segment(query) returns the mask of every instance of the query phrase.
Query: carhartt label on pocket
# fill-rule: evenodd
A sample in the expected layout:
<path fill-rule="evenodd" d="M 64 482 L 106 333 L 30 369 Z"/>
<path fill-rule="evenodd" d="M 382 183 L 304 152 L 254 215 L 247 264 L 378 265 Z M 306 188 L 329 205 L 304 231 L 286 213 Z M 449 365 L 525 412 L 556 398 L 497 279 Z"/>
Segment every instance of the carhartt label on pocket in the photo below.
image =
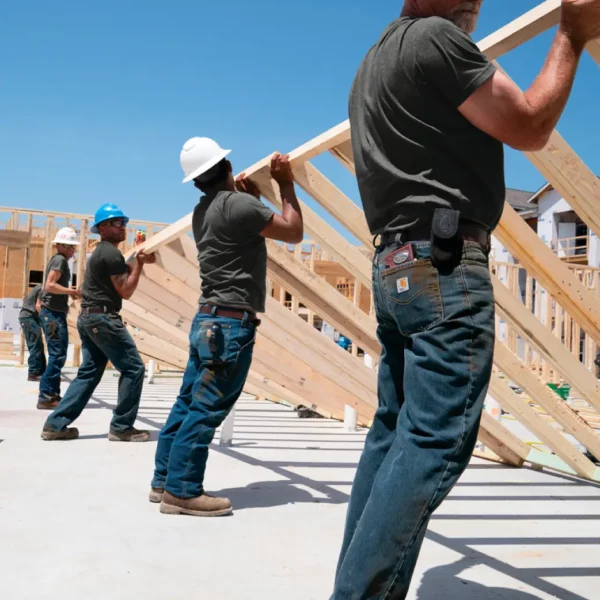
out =
<path fill-rule="evenodd" d="M 399 293 L 407 292 L 410 288 L 408 279 L 407 277 L 403 277 L 398 279 L 397 278 L 396 285 L 398 294 Z"/>

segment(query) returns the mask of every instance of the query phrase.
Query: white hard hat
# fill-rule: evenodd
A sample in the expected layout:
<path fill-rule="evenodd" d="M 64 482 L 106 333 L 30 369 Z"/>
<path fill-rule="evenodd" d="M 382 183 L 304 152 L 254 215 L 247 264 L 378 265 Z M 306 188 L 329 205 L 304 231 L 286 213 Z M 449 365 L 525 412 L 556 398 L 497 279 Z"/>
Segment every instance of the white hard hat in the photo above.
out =
<path fill-rule="evenodd" d="M 57 232 L 52 244 L 75 245 L 79 245 L 79 241 L 77 239 L 77 234 L 72 228 L 68 227 L 64 227 Z"/>
<path fill-rule="evenodd" d="M 180 156 L 180 163 L 184 173 L 184 178 L 182 183 L 186 183 L 196 178 L 204 173 L 214 166 L 227 156 L 232 151 L 222 149 L 214 140 L 204 137 L 193 137 L 186 142 L 183 147 Z"/>

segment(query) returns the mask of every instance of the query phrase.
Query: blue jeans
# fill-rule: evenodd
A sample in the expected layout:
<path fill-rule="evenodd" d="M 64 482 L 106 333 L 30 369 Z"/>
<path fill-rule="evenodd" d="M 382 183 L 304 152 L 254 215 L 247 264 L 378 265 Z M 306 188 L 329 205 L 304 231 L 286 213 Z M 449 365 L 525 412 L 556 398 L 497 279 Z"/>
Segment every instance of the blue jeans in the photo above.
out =
<path fill-rule="evenodd" d="M 204 491 L 203 484 L 209 445 L 213 440 L 216 430 L 227 416 L 242 392 L 251 365 L 257 327 L 246 319 L 240 320 L 198 313 L 194 319 L 189 336 L 190 344 L 189 358 L 178 397 L 160 434 L 156 451 L 154 476 L 150 486 L 163 489 L 180 498 L 190 498 L 200 496 Z M 208 336 L 213 324 L 220 325 L 222 333 L 217 336 L 218 347 L 212 352 L 209 347 Z"/>
<path fill-rule="evenodd" d="M 19 317 L 19 322 L 24 335 L 29 354 L 28 363 L 28 376 L 40 376 L 45 372 L 47 365 L 44 347 L 42 330 L 40 320 L 32 316 L 26 317 Z"/>
<path fill-rule="evenodd" d="M 79 315 L 77 326 L 81 342 L 83 360 L 75 379 L 70 385 L 60 403 L 46 421 L 45 428 L 57 431 L 63 430 L 77 419 L 86 406 L 102 377 L 109 359 L 120 373 L 117 404 L 111 421 L 110 432 L 122 432 L 134 426 L 140 402 L 144 379 L 145 367 L 133 339 L 119 316 L 104 314 Z"/>
<path fill-rule="evenodd" d="M 491 375 L 495 334 L 493 290 L 488 269 L 487 252 L 474 243 L 466 242 L 461 263 L 451 274 L 442 275 L 431 265 L 428 242 L 413 244 L 416 260 L 389 269 L 382 260 L 399 246 L 395 245 L 377 249 L 373 266 L 373 292 L 382 351 L 378 375 L 378 406 L 357 470 L 349 504 L 345 531 L 332 600 L 402 599 L 406 597 L 430 517 L 449 493 L 467 466 L 476 442 L 483 404 Z"/>
<path fill-rule="evenodd" d="M 39 392 L 39 401 L 43 403 L 52 401 L 52 397 L 60 395 L 61 373 L 66 361 L 69 341 L 67 319 L 67 314 L 62 312 L 54 311 L 42 307 L 40 314 L 41 322 L 45 337 L 48 351 L 48 363 L 40 381 Z"/>

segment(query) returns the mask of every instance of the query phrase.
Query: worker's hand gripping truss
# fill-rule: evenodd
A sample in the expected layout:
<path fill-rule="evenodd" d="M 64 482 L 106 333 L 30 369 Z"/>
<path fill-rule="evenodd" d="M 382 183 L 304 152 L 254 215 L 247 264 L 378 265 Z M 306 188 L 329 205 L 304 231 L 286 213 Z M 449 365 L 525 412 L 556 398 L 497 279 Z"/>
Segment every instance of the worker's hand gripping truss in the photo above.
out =
<path fill-rule="evenodd" d="M 573 42 L 580 44 L 582 49 L 589 42 L 600 37 L 600 0 L 562 0 L 561 11 L 561 22 L 560 26 Z"/>
<path fill-rule="evenodd" d="M 293 182 L 294 180 L 289 159 L 289 155 L 283 155 L 277 152 L 271 157 L 270 170 L 270 176 L 280 185 Z M 258 186 L 248 178 L 245 172 L 240 174 L 236 178 L 236 190 L 247 193 L 259 198 L 261 195 Z"/>

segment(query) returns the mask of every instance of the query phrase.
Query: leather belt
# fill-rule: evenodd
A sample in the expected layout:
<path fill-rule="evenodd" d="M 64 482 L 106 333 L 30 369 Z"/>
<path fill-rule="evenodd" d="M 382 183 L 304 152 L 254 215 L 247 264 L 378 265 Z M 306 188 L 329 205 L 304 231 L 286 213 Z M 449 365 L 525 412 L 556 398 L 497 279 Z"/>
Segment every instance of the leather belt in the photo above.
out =
<path fill-rule="evenodd" d="M 215 309 L 215 316 L 219 316 L 241 320 L 243 320 L 245 315 L 249 315 L 249 322 L 258 326 L 262 322 L 256 316 L 255 314 L 248 311 L 218 307 L 208 304 L 201 304 L 198 311 L 203 314 L 213 314 L 213 310 Z"/>
<path fill-rule="evenodd" d="M 85 307 L 81 309 L 81 314 L 107 314 L 118 315 L 119 313 L 113 310 L 109 310 L 105 307 Z"/>
<path fill-rule="evenodd" d="M 396 243 L 403 244 L 413 242 L 429 242 L 431 238 L 431 227 L 426 226 L 407 229 L 400 232 L 385 232 L 380 235 L 380 241 L 378 245 L 384 246 Z M 488 230 L 480 226 L 470 223 L 461 223 L 459 226 L 459 231 L 462 235 L 465 241 L 471 241 L 487 248 L 490 248 L 490 239 L 491 235 Z"/>

